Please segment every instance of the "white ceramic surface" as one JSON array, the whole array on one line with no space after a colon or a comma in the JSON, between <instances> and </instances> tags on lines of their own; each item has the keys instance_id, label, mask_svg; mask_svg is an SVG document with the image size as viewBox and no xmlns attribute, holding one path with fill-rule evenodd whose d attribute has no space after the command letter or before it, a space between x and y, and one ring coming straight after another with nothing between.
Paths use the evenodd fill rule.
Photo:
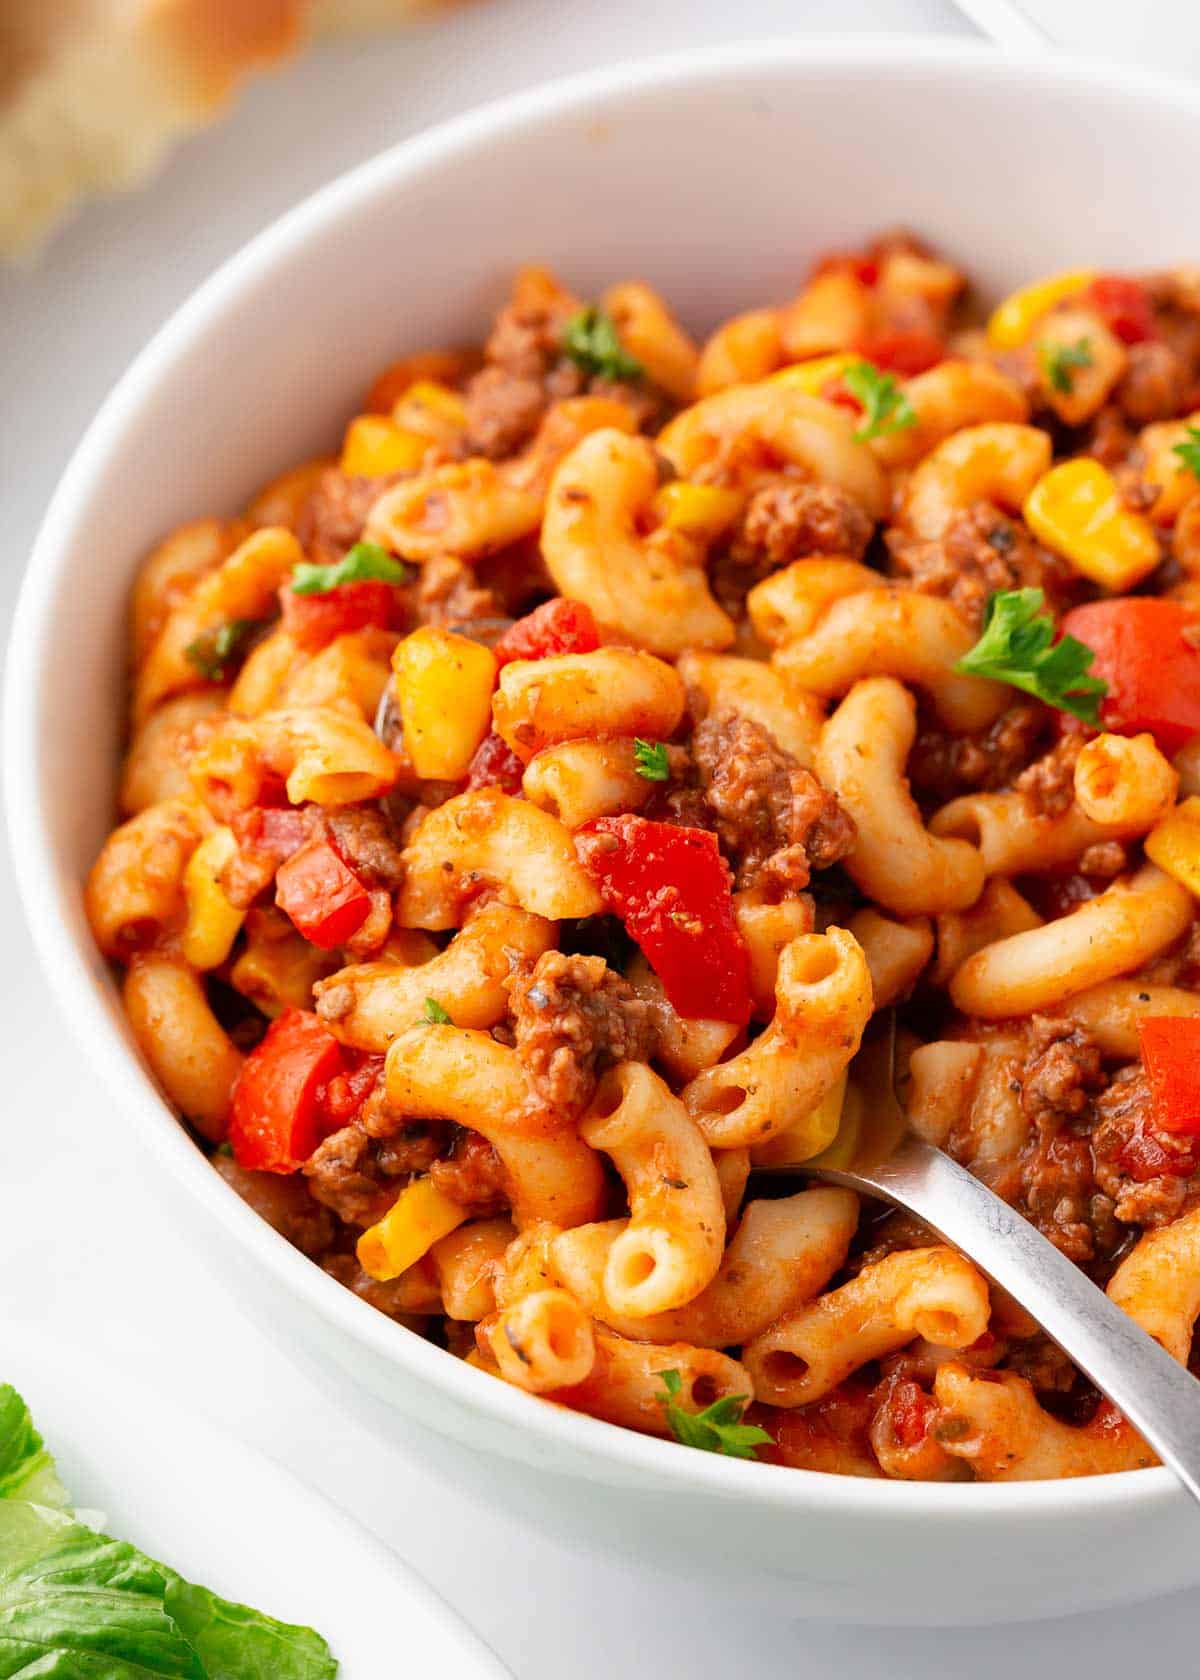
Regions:
<instances>
[{"instance_id":1,"label":"white ceramic surface","mask_svg":"<svg viewBox=\"0 0 1200 1680\"><path fill-rule=\"evenodd\" d=\"M6 1330L0 1342L0 1382L11 1382L24 1397L76 1505L103 1513L105 1532L124 1539L198 1583L285 1620L317 1627L339 1661L339 1680L390 1680L420 1674L455 1680L504 1680L509 1673L430 1587L355 1521L279 1467L201 1419L107 1366L69 1356L42 1339Z\"/></svg>"},{"instance_id":2,"label":"white ceramic surface","mask_svg":"<svg viewBox=\"0 0 1200 1680\"><path fill-rule=\"evenodd\" d=\"M1180 253L1179 204L1200 160L1196 97L1163 81L1076 66L994 59L959 47L851 42L792 48L777 42L564 83L452 124L370 164L286 218L211 281L156 340L114 394L70 467L39 540L11 647L5 758L14 846L23 892L48 971L93 1061L117 1091L131 1149L167 1166L178 1226L237 1276L241 1299L317 1359L344 1367L346 1404L395 1406L464 1445L463 1475L519 1500L545 1524L647 1553L793 1611L872 1620L968 1620L1053 1613L1168 1589L1200 1578L1189 1513L1165 1473L1018 1487L906 1487L790 1473L692 1454L534 1403L397 1330L291 1252L227 1192L175 1127L132 1056L111 983L81 924L78 881L107 823L120 682L122 601L137 555L171 522L236 503L271 471L330 439L370 370L403 347L459 338L480 323L514 261L532 257L559 265L581 291L634 269L663 286L696 325L790 286L808 253L902 216L964 258L993 290L1074 259L1121 265L1163 262Z\"/></svg>"}]
</instances>

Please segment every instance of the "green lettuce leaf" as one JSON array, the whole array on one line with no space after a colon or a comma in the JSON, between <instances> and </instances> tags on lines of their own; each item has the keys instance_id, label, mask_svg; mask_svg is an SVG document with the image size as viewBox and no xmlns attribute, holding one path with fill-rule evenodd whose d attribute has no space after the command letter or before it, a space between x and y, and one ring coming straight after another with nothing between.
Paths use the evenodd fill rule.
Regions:
<instances>
[{"instance_id":1,"label":"green lettuce leaf","mask_svg":"<svg viewBox=\"0 0 1200 1680\"><path fill-rule=\"evenodd\" d=\"M10 1384L0 1385L0 1500L25 1500L39 1505L61 1509L70 1508L69 1495L56 1474L53 1461L33 1423L25 1402Z\"/></svg>"},{"instance_id":2,"label":"green lettuce leaf","mask_svg":"<svg viewBox=\"0 0 1200 1680\"><path fill-rule=\"evenodd\" d=\"M207 1680L333 1680L338 1666L323 1638L312 1629L280 1622L245 1606L221 1599L203 1587L190 1584L175 1576L169 1581L163 1604L199 1657Z\"/></svg>"}]
</instances>

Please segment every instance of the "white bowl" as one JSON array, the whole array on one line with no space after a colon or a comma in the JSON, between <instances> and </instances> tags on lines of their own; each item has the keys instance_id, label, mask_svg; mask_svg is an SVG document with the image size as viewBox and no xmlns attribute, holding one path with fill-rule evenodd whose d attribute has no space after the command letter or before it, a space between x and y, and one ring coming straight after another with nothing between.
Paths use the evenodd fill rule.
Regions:
<instances>
[{"instance_id":1,"label":"white bowl","mask_svg":"<svg viewBox=\"0 0 1200 1680\"><path fill-rule=\"evenodd\" d=\"M211 1171L167 1111L134 1051L111 978L94 949L82 914L80 881L110 823L121 703L126 592L141 554L177 521L238 506L270 474L330 443L372 372L403 349L460 341L480 328L520 260L556 265L584 295L633 272L661 286L696 327L790 290L811 254L902 218L945 247L993 291L1082 260L1122 269L1185 259L1193 230L1184 213L1200 171L1200 92L1149 75L1050 59L1004 59L963 45L861 40L802 45L779 41L669 59L566 81L464 117L370 162L285 217L208 282L153 341L111 396L71 463L44 522L16 618L7 695L6 787L20 886L47 971L88 1056L113 1087L124 1146L155 1158L175 1187L180 1228L235 1278L239 1299L297 1348L343 1371L345 1404L418 1420L436 1433L451 1474L494 1489L576 1543L599 1541L790 1611L852 1620L953 1622L1046 1615L1146 1596L1200 1580L1193 1511L1164 1470L1045 1484L936 1486L860 1481L746 1464L664 1444L528 1398L399 1328L342 1289L258 1220Z\"/></svg>"}]
</instances>

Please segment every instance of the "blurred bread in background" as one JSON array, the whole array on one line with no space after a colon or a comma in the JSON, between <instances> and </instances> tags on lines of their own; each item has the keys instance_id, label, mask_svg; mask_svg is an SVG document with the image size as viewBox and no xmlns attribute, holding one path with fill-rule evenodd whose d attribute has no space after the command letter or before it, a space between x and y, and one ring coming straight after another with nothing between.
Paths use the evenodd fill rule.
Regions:
<instances>
[{"instance_id":1,"label":"blurred bread in background","mask_svg":"<svg viewBox=\"0 0 1200 1680\"><path fill-rule=\"evenodd\" d=\"M449 0L0 0L0 257L29 257L84 197L139 185L159 166L175 140L218 116L247 75L280 61L321 32L382 27L445 4Z\"/></svg>"}]
</instances>

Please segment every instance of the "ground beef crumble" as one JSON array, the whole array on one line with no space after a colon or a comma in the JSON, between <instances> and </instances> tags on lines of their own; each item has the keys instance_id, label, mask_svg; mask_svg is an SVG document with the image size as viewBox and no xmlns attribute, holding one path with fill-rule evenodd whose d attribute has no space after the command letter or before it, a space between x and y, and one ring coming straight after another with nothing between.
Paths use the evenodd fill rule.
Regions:
<instances>
[{"instance_id":1,"label":"ground beef crumble","mask_svg":"<svg viewBox=\"0 0 1200 1680\"><path fill-rule=\"evenodd\" d=\"M1054 818L1064 815L1074 801L1074 769L1085 739L1082 733L1072 732L1062 736L1052 749L1017 777L1014 786L1023 795L1032 815L1036 817Z\"/></svg>"},{"instance_id":2,"label":"ground beef crumble","mask_svg":"<svg viewBox=\"0 0 1200 1680\"><path fill-rule=\"evenodd\" d=\"M329 468L321 476L300 509L296 525L296 536L308 559L319 564L331 564L341 559L360 539L370 509L384 492L411 474L399 472L378 476L358 476L345 474L339 468Z\"/></svg>"},{"instance_id":3,"label":"ground beef crumble","mask_svg":"<svg viewBox=\"0 0 1200 1680\"><path fill-rule=\"evenodd\" d=\"M791 896L806 888L813 872L835 864L852 850L858 833L852 818L810 772L800 767L761 725L739 714L720 711L705 719L694 732L693 755L707 804L715 815L719 839L733 861L736 886L743 888L761 884L782 896Z\"/></svg>"},{"instance_id":4,"label":"ground beef crumble","mask_svg":"<svg viewBox=\"0 0 1200 1680\"><path fill-rule=\"evenodd\" d=\"M1098 1047L1088 1034L1066 1022L1035 1015L1028 1028L1028 1051L1019 1078L1023 1108L1031 1123L1030 1138L1020 1157L1016 1203L1024 1214L1069 1258L1081 1263L1108 1255L1120 1240L1112 1199L1096 1186L1090 1138L1094 1099L1107 1083Z\"/></svg>"},{"instance_id":5,"label":"ground beef crumble","mask_svg":"<svg viewBox=\"0 0 1200 1680\"><path fill-rule=\"evenodd\" d=\"M579 1116L592 1098L599 1073L620 1061L650 1061L656 1047L657 1025L651 1004L637 996L627 982L598 956L570 955L552 950L540 956L531 970L515 975L509 983L516 1051L539 1097L558 1115Z\"/></svg>"},{"instance_id":6,"label":"ground beef crumble","mask_svg":"<svg viewBox=\"0 0 1200 1680\"><path fill-rule=\"evenodd\" d=\"M1163 1132L1154 1123L1151 1091L1143 1070L1136 1065L1120 1070L1096 1105L1097 1123L1092 1140L1097 1183L1113 1201L1118 1220L1150 1228L1166 1224L1179 1215L1196 1192L1192 1181L1200 1164L1200 1139Z\"/></svg>"},{"instance_id":7,"label":"ground beef crumble","mask_svg":"<svg viewBox=\"0 0 1200 1680\"><path fill-rule=\"evenodd\" d=\"M748 590L773 572L800 558L822 555L861 560L873 533L873 523L851 496L836 486L782 482L761 488L750 499L725 551L713 561L712 588L719 602L735 617L741 615Z\"/></svg>"},{"instance_id":8,"label":"ground beef crumble","mask_svg":"<svg viewBox=\"0 0 1200 1680\"><path fill-rule=\"evenodd\" d=\"M366 1228L384 1215L412 1174L430 1169L440 1144L426 1127L400 1126L388 1137L373 1136L362 1117L334 1133L319 1146L303 1167L313 1195L346 1223Z\"/></svg>"},{"instance_id":9,"label":"ground beef crumble","mask_svg":"<svg viewBox=\"0 0 1200 1680\"><path fill-rule=\"evenodd\" d=\"M438 1190L470 1211L473 1217L488 1217L508 1209L511 1202L511 1189L502 1161L491 1143L479 1133L464 1129L459 1132L449 1154L434 1161L430 1169L430 1176Z\"/></svg>"},{"instance_id":10,"label":"ground beef crumble","mask_svg":"<svg viewBox=\"0 0 1200 1680\"><path fill-rule=\"evenodd\" d=\"M978 501L952 515L944 535L934 540L917 539L902 531L889 531L885 539L896 574L909 579L917 590L949 599L973 630L981 629L988 598L995 592L1025 587L1042 587L1052 594L1057 568L1020 521L1011 519L988 501Z\"/></svg>"},{"instance_id":11,"label":"ground beef crumble","mask_svg":"<svg viewBox=\"0 0 1200 1680\"><path fill-rule=\"evenodd\" d=\"M916 795L938 805L967 792L994 791L1011 785L1028 761L1048 726L1048 709L1034 701L1017 701L985 730L972 734L956 735L934 728L921 730L909 758L908 775Z\"/></svg>"}]
</instances>

